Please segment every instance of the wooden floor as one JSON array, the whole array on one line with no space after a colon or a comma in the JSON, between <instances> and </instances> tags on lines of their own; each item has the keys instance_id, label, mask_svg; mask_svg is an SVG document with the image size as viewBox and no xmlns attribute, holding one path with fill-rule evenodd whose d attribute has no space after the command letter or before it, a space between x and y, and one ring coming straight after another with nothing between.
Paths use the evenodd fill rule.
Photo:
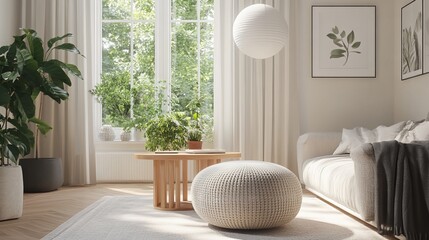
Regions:
<instances>
[{"instance_id":1,"label":"wooden floor","mask_svg":"<svg viewBox=\"0 0 429 240\"><path fill-rule=\"evenodd\" d=\"M75 214L104 196L127 195L147 195L152 196L153 188L153 184L99 184L95 185L82 187L64 187L56 191L46 193L24 194L24 205L23 216L19 219L4 221L0 221L0 240L15 240L40 239L63 223ZM312 194L308 192L304 190L304 194ZM386 238L390 240L395 238Z\"/></svg>"},{"instance_id":2,"label":"wooden floor","mask_svg":"<svg viewBox=\"0 0 429 240\"><path fill-rule=\"evenodd\" d=\"M123 195L152 195L152 184L97 184L97 185L82 187L65 187L55 191L46 193L24 194L24 205L23 216L19 219L4 221L0 221L0 240L16 240L39 239L46 235L75 214L99 199L104 196Z\"/></svg>"}]
</instances>

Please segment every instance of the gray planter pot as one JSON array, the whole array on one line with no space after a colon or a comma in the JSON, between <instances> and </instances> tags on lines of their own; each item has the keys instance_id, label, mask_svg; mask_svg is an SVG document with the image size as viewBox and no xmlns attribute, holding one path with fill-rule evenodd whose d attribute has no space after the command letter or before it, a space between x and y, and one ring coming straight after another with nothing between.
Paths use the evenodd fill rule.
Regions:
<instances>
[{"instance_id":1,"label":"gray planter pot","mask_svg":"<svg viewBox=\"0 0 429 240\"><path fill-rule=\"evenodd\" d=\"M62 186L64 180L64 176L62 166L62 162L60 158L24 158L26 159L21 159L19 163L22 167L24 187L24 192L28 193L41 192L47 192L55 190Z\"/></svg>"},{"instance_id":2,"label":"gray planter pot","mask_svg":"<svg viewBox=\"0 0 429 240\"><path fill-rule=\"evenodd\" d=\"M0 167L0 221L5 220L18 218L22 216L23 208L23 184L22 171L20 166L7 166L3 167Z\"/></svg>"}]
</instances>

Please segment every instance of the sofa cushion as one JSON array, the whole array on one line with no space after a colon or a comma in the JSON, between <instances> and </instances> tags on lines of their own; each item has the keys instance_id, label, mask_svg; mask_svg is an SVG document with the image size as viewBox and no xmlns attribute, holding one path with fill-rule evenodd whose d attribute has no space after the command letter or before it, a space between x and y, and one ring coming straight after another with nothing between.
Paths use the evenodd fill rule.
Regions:
<instances>
[{"instance_id":1,"label":"sofa cushion","mask_svg":"<svg viewBox=\"0 0 429 240\"><path fill-rule=\"evenodd\" d=\"M398 133L405 127L405 122L400 122L390 126L385 126L383 125L379 126L373 130L370 130L363 127L358 127L351 129L343 129L342 134L342 139L339 145L336 149L333 154L336 155L341 154L350 153L352 149L361 145L361 144L368 143L384 141L394 140Z\"/></svg>"},{"instance_id":2,"label":"sofa cushion","mask_svg":"<svg viewBox=\"0 0 429 240\"><path fill-rule=\"evenodd\" d=\"M333 155L314 158L306 160L303 164L303 181L306 187L310 190L314 190L339 203L357 212L355 185L354 163L348 154L346 155Z\"/></svg>"},{"instance_id":3,"label":"sofa cushion","mask_svg":"<svg viewBox=\"0 0 429 240\"><path fill-rule=\"evenodd\" d=\"M429 140L429 121L417 121L419 122L411 121L407 121L404 128L398 134L395 139L396 141L404 143L410 143L413 141L425 141Z\"/></svg>"},{"instance_id":4,"label":"sofa cushion","mask_svg":"<svg viewBox=\"0 0 429 240\"><path fill-rule=\"evenodd\" d=\"M374 142L390 141L395 139L395 138L398 134L404 127L406 123L407 122L403 121L401 122L400 122L390 126L386 126L382 125L373 130L374 131L376 136L376 141ZM365 143L369 143L371 142L367 142Z\"/></svg>"},{"instance_id":5,"label":"sofa cushion","mask_svg":"<svg viewBox=\"0 0 429 240\"><path fill-rule=\"evenodd\" d=\"M339 145L333 154L336 155L341 154L350 153L351 149L360 145L367 142L371 142L375 141L376 137L375 133L372 131L363 127L355 127L357 128L349 129L343 129L342 134L342 139Z\"/></svg>"}]
</instances>

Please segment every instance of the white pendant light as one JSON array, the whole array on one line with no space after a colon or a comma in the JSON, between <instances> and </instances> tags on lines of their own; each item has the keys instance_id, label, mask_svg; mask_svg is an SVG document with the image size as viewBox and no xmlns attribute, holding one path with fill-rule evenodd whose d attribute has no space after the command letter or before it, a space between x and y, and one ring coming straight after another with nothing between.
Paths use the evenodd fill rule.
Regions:
<instances>
[{"instance_id":1,"label":"white pendant light","mask_svg":"<svg viewBox=\"0 0 429 240\"><path fill-rule=\"evenodd\" d=\"M245 54L253 58L260 59L271 57L280 51L285 45L288 32L288 27L284 18L279 11L268 5L262 4L254 4L241 11L236 18L233 27L233 38L238 48Z\"/></svg>"}]
</instances>

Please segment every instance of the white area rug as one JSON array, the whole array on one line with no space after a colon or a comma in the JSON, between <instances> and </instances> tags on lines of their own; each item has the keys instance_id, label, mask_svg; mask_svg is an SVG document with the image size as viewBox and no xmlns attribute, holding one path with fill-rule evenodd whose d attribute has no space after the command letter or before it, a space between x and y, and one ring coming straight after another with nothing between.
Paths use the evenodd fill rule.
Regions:
<instances>
[{"instance_id":1,"label":"white area rug","mask_svg":"<svg viewBox=\"0 0 429 240\"><path fill-rule=\"evenodd\" d=\"M126 196L104 197L76 215L47 235L42 239L57 239L80 240L89 239L93 240L100 239L116 240L121 239L156 239L171 240L186 239L192 240L225 239L289 239L293 240L316 239L325 239L329 240L342 239L385 239L372 230L311 195L304 195L302 207L297 217L288 224L282 227L267 230L237 231L222 229L209 225L201 220L194 211L165 211L157 210L152 207L152 198L147 196Z\"/></svg>"}]
</instances>

